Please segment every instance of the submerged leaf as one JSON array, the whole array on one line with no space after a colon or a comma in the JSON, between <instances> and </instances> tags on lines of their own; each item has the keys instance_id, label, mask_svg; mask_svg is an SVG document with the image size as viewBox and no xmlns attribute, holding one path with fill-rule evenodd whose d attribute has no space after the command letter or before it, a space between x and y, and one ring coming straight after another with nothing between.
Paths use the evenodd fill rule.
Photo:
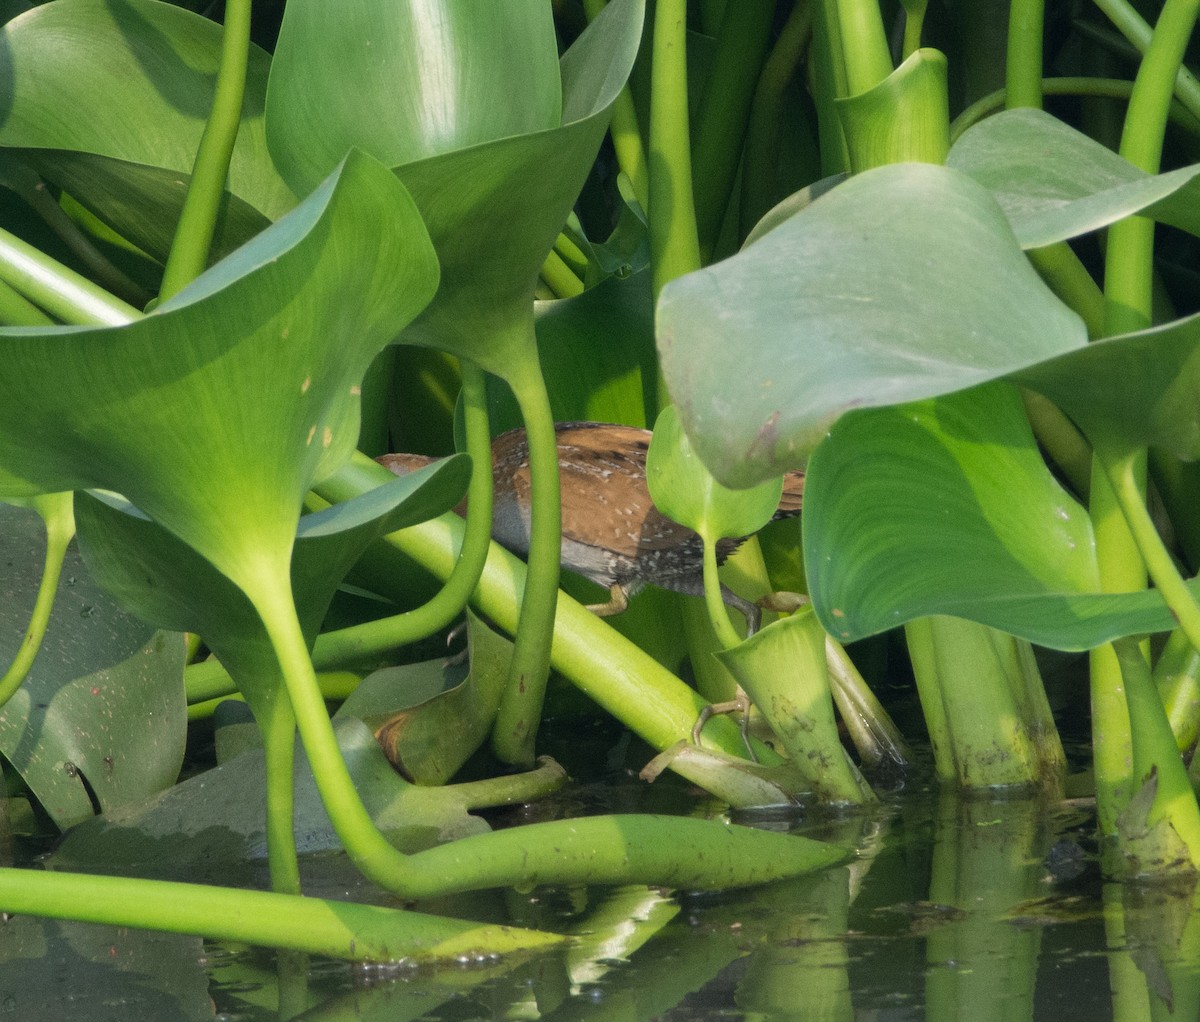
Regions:
<instances>
[{"instance_id":1,"label":"submerged leaf","mask_svg":"<svg viewBox=\"0 0 1200 1022\"><path fill-rule=\"evenodd\" d=\"M158 631L126 614L95 583L74 547L68 550L62 580L43 645L26 681L0 712L0 751L32 790L54 822L62 828L94 814L93 796L103 809L142 799L173 784L182 761L187 728L183 684L184 644L180 636ZM7 566L0 583L0 656L6 663L16 651L41 575L42 524L33 512L0 505L0 548Z\"/></svg>"}]
</instances>

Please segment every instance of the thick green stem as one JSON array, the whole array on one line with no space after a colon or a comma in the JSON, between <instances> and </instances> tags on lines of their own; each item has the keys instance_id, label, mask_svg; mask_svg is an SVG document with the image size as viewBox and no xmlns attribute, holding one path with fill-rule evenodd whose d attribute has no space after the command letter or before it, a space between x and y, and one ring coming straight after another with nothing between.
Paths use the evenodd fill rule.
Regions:
<instances>
[{"instance_id":1,"label":"thick green stem","mask_svg":"<svg viewBox=\"0 0 1200 1022\"><path fill-rule=\"evenodd\" d=\"M53 326L55 321L8 284L0 282L0 325L22 327Z\"/></svg>"},{"instance_id":2,"label":"thick green stem","mask_svg":"<svg viewBox=\"0 0 1200 1022\"><path fill-rule=\"evenodd\" d=\"M694 205L690 149L686 55L686 0L663 0L656 5L654 26L650 144L650 191L649 226L653 293L656 299L666 283L675 278L698 269L701 263ZM661 394L660 406L670 402Z\"/></svg>"},{"instance_id":3,"label":"thick green stem","mask_svg":"<svg viewBox=\"0 0 1200 1022\"><path fill-rule=\"evenodd\" d=\"M868 91L889 76L893 69L887 38L877 0L834 0L846 77L847 95L852 96Z\"/></svg>"},{"instance_id":4,"label":"thick green stem","mask_svg":"<svg viewBox=\"0 0 1200 1022\"><path fill-rule=\"evenodd\" d=\"M405 890L413 872L406 857L389 844L372 820L355 787L337 743L327 711L317 683L305 642L286 583L275 587L265 584L260 593L250 595L263 621L278 660L307 757L322 800L334 829L351 859L364 875L384 888L398 892Z\"/></svg>"},{"instance_id":5,"label":"thick green stem","mask_svg":"<svg viewBox=\"0 0 1200 1022\"><path fill-rule=\"evenodd\" d=\"M1169 637L1154 667L1154 679L1178 748L1182 752L1187 752L1194 747L1200 734L1200 654L1181 630L1176 629ZM1200 761L1193 757L1193 767L1200 770Z\"/></svg>"},{"instance_id":6,"label":"thick green stem","mask_svg":"<svg viewBox=\"0 0 1200 1022\"><path fill-rule=\"evenodd\" d=\"M141 318L141 312L7 231L0 229L0 280L60 322L76 325L121 326Z\"/></svg>"},{"instance_id":7,"label":"thick green stem","mask_svg":"<svg viewBox=\"0 0 1200 1022\"><path fill-rule=\"evenodd\" d=\"M1139 747L1138 727L1170 732L1161 703L1149 681L1146 686L1155 699L1153 712L1139 689L1135 690L1128 675L1134 664L1134 654L1122 646L1114 653L1098 651L1092 656L1093 732L1096 737L1123 724L1125 732L1113 731L1106 740L1114 747L1102 750L1098 740L1096 756L1098 816L1106 833L1116 833L1119 814L1132 795L1129 784L1144 779L1145 769L1131 779L1120 757L1122 746L1132 749L1135 762L1147 763L1145 745ZM1131 94L1120 154L1148 173L1157 173L1172 92L1184 51L1200 10L1200 0L1166 0ZM1105 590L1144 589L1146 567L1129 527L1143 531L1141 543L1158 546L1144 535L1144 509L1133 509L1133 502L1144 504L1145 452L1118 451L1097 446L1097 463L1105 477L1103 486L1093 473L1092 512L1097 531L1097 553ZM1116 334L1144 328L1151 323L1154 223L1143 217L1131 217L1110 227L1106 255L1106 334ZM1171 821L1195 862L1200 854L1194 822L1196 807L1193 796L1190 807L1171 808ZM1171 769L1162 757L1175 754L1173 739L1168 746L1154 740L1149 746L1160 771ZM1123 687L1128 719L1122 722L1118 696ZM1186 603L1195 608L1189 593ZM1160 560L1155 570L1163 572Z\"/></svg>"},{"instance_id":8,"label":"thick green stem","mask_svg":"<svg viewBox=\"0 0 1200 1022\"><path fill-rule=\"evenodd\" d=\"M1176 870L1177 839L1182 843L1193 869L1200 869L1200 810L1153 682L1146 657L1136 639L1123 639L1113 643L1123 678L1132 736L1132 765L1135 788L1153 780L1154 794L1144 818L1125 828L1125 854L1134 858L1133 871L1138 873ZM1168 824L1169 830L1156 827L1160 823Z\"/></svg>"},{"instance_id":9,"label":"thick green stem","mask_svg":"<svg viewBox=\"0 0 1200 1022\"><path fill-rule=\"evenodd\" d=\"M1098 821L1102 834L1115 835L1117 817L1132 795L1132 741L1122 673L1112 646L1106 645L1090 651L1093 750ZM1098 458L1092 473L1089 507L1095 538L1101 589L1107 592L1138 591L1146 587L1146 572L1106 474Z\"/></svg>"},{"instance_id":10,"label":"thick green stem","mask_svg":"<svg viewBox=\"0 0 1200 1022\"><path fill-rule=\"evenodd\" d=\"M777 200L775 186L780 145L786 123L784 101L786 90L797 74L812 37L813 25L813 9L810 0L800 0L793 8L763 66L750 109L742 170L741 213L741 238L745 237L761 217ZM816 177L820 167L814 166L810 176ZM803 130L806 146L808 132Z\"/></svg>"},{"instance_id":11,"label":"thick green stem","mask_svg":"<svg viewBox=\"0 0 1200 1022\"><path fill-rule=\"evenodd\" d=\"M295 718L289 698L283 690L275 689L270 699L257 700L254 707L264 745L266 794L266 829L269 873L273 890L280 893L300 894L301 889L295 837L294 814Z\"/></svg>"},{"instance_id":12,"label":"thick green stem","mask_svg":"<svg viewBox=\"0 0 1200 1022\"><path fill-rule=\"evenodd\" d=\"M205 270L225 188L229 164L240 125L250 42L251 0L226 0L221 61L217 75L212 108L198 148L187 192L160 288L160 300L166 300L185 287Z\"/></svg>"},{"instance_id":13,"label":"thick green stem","mask_svg":"<svg viewBox=\"0 0 1200 1022\"><path fill-rule=\"evenodd\" d=\"M306 951L342 959L385 962L407 960L449 963L485 948L497 954L550 947L562 940L555 935L505 926L484 925L408 911L269 892L241 890L215 886L23 869L0 868L0 909L6 912L196 935L207 938Z\"/></svg>"},{"instance_id":14,"label":"thick green stem","mask_svg":"<svg viewBox=\"0 0 1200 1022\"><path fill-rule=\"evenodd\" d=\"M1044 11L1044 0L1012 0L1009 17L1006 60L1006 104L1007 108L1030 107L1040 109L1042 105L1042 62Z\"/></svg>"},{"instance_id":15,"label":"thick green stem","mask_svg":"<svg viewBox=\"0 0 1200 1022\"><path fill-rule=\"evenodd\" d=\"M1132 94L1133 82L1121 79L1094 77L1057 77L1042 79L1041 89L1043 96L1074 96L1089 99L1113 99L1127 102ZM961 112L954 120L951 126L951 141L955 142L969 128L1006 107L1007 99L1007 90L998 90L982 97ZM1169 112L1169 121L1192 133L1200 132L1200 121L1178 102L1172 101Z\"/></svg>"},{"instance_id":16,"label":"thick green stem","mask_svg":"<svg viewBox=\"0 0 1200 1022\"><path fill-rule=\"evenodd\" d=\"M509 676L494 727L492 748L502 761L527 766L533 765L535 743L548 679L561 559L561 493L555 425L549 399L537 360L536 349L531 347L531 357L512 371L507 378L520 407L526 430L530 469L531 513L527 580L522 599Z\"/></svg>"},{"instance_id":17,"label":"thick green stem","mask_svg":"<svg viewBox=\"0 0 1200 1022\"><path fill-rule=\"evenodd\" d=\"M541 280L550 288L556 298L561 299L573 297L584 292L584 283L558 253L552 250L547 256L540 271Z\"/></svg>"},{"instance_id":18,"label":"thick green stem","mask_svg":"<svg viewBox=\"0 0 1200 1022\"><path fill-rule=\"evenodd\" d=\"M1151 48L1157 29L1153 29L1127 0L1092 0L1133 47L1145 56ZM1176 62L1170 81L1172 90L1193 117L1200 118L1200 80L1181 62ZM1168 3L1164 8L1158 25L1175 34L1175 42L1185 46L1190 37L1191 25L1186 22L1186 11L1176 10L1171 13L1171 23L1163 20L1167 15Z\"/></svg>"},{"instance_id":19,"label":"thick green stem","mask_svg":"<svg viewBox=\"0 0 1200 1022\"><path fill-rule=\"evenodd\" d=\"M942 617L921 619L906 626L908 644L939 777L969 788L1015 785L1041 786L1053 789L1061 783L1065 761L1031 657L1023 656L1020 640L966 621Z\"/></svg>"},{"instance_id":20,"label":"thick green stem","mask_svg":"<svg viewBox=\"0 0 1200 1022\"><path fill-rule=\"evenodd\" d=\"M927 0L901 0L905 11L904 33L903 37L901 59L907 59L912 53L921 48L921 40L925 15L927 10Z\"/></svg>"},{"instance_id":21,"label":"thick green stem","mask_svg":"<svg viewBox=\"0 0 1200 1022\"><path fill-rule=\"evenodd\" d=\"M467 500L468 511L466 529L453 571L437 594L424 605L406 613L322 634L317 638L313 653L314 667L321 670L359 661L412 643L441 630L461 614L477 584L487 558L491 537L493 499L490 438L484 373L475 363L463 359L460 365L462 384L461 391L467 452L472 459L472 471Z\"/></svg>"},{"instance_id":22,"label":"thick green stem","mask_svg":"<svg viewBox=\"0 0 1200 1022\"><path fill-rule=\"evenodd\" d=\"M1183 631L1196 649L1200 651L1200 606L1180 575L1151 518L1144 499L1145 452L1133 452L1120 456L1104 453L1098 455L1130 531L1151 578Z\"/></svg>"},{"instance_id":23,"label":"thick green stem","mask_svg":"<svg viewBox=\"0 0 1200 1022\"><path fill-rule=\"evenodd\" d=\"M1138 74L1130 101L1120 150L1123 157L1147 173L1157 173L1161 163L1162 146L1175 78L1200 10L1200 0L1167 0ZM1130 217L1110 227L1106 266L1105 289L1109 312L1108 333L1113 334L1141 329L1150 324L1152 304L1154 222L1142 217Z\"/></svg>"},{"instance_id":24,"label":"thick green stem","mask_svg":"<svg viewBox=\"0 0 1200 1022\"><path fill-rule=\"evenodd\" d=\"M724 648L731 649L739 644L742 640L733 626L722 596L716 556L715 543L706 540L704 544L703 561L703 582L706 607L712 626Z\"/></svg>"},{"instance_id":25,"label":"thick green stem","mask_svg":"<svg viewBox=\"0 0 1200 1022\"><path fill-rule=\"evenodd\" d=\"M112 292L116 296L140 308L150 301L151 296L114 264L96 247L91 238L65 210L57 197L50 193L44 182L30 171L31 179L29 187L20 188L19 193L41 217L98 284Z\"/></svg>"}]
</instances>

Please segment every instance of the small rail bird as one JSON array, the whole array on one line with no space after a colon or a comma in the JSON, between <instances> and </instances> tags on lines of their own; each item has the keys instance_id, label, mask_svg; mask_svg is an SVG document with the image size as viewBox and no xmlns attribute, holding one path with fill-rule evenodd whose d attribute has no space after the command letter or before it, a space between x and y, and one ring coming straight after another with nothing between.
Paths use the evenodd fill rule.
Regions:
<instances>
[{"instance_id":1,"label":"small rail bird","mask_svg":"<svg viewBox=\"0 0 1200 1022\"><path fill-rule=\"evenodd\" d=\"M561 566L610 590L610 601L589 608L603 617L624 611L631 596L648 584L694 596L703 596L703 544L698 534L663 515L652 503L646 480L646 456L652 432L629 426L590 422L556 423L562 506ZM525 430L516 428L493 440L494 501L492 538L519 557L528 553L531 505L529 459ZM804 476L800 471L786 474L781 501L773 520L797 516L801 510ZM425 466L435 459L422 455L386 454L376 460L399 476ZM748 632L756 631L760 622L760 608L722 586L723 600L746 616ZM717 544L718 564L728 558L747 537L721 539Z\"/></svg>"}]
</instances>

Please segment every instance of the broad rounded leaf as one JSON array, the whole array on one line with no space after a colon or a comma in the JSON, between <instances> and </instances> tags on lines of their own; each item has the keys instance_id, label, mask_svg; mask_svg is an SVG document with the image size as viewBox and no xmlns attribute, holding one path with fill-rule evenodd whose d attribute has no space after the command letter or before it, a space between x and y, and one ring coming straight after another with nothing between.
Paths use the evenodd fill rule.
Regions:
<instances>
[{"instance_id":1,"label":"broad rounded leaf","mask_svg":"<svg viewBox=\"0 0 1200 1022\"><path fill-rule=\"evenodd\" d=\"M810 461L806 481L803 540L810 592L819 618L831 634L847 642L937 613L977 621L1044 646L1081 651L1120 636L1171 629L1175 622L1156 592L1101 594L1091 525L1085 510L1053 479L1040 456L1018 399L1008 385L995 384L951 396L897 407L852 413L839 421Z\"/></svg>"},{"instance_id":2,"label":"broad rounded leaf","mask_svg":"<svg viewBox=\"0 0 1200 1022\"><path fill-rule=\"evenodd\" d=\"M1157 327L1095 342L1082 349L1061 355L1014 374L1014 379L1044 393L1074 420L1094 444L1106 444L1112 449L1129 449L1141 446L1162 446L1186 461L1200 459L1200 314Z\"/></svg>"},{"instance_id":3,"label":"broad rounded leaf","mask_svg":"<svg viewBox=\"0 0 1200 1022\"><path fill-rule=\"evenodd\" d=\"M96 579L128 609L158 626L200 633L249 699L273 688L280 680L277 660L261 620L245 594L201 556L119 497L84 492L77 497L77 520L80 546ZM353 499L302 518L292 557L292 584L299 620L310 643L314 640L335 591L349 569L371 543L391 531L421 522L449 510L463 497L469 475L469 458L457 455L388 482Z\"/></svg>"},{"instance_id":4,"label":"broad rounded leaf","mask_svg":"<svg viewBox=\"0 0 1200 1022\"><path fill-rule=\"evenodd\" d=\"M700 455L722 482L745 486L799 466L843 411L922 399L966 388L1087 343L1083 322L1054 296L1032 270L1013 237L1003 213L983 187L957 171L924 163L886 166L852 177L735 257L667 284L658 303L658 341L664 374L686 429Z\"/></svg>"},{"instance_id":5,"label":"broad rounded leaf","mask_svg":"<svg viewBox=\"0 0 1200 1022\"><path fill-rule=\"evenodd\" d=\"M516 56L499 35L471 32L434 38L438 48L422 54L422 74L432 60L445 79L445 95L431 88L419 96L405 90L406 79L396 78L394 97L385 92L374 99L394 122L386 127L356 116L351 125L335 124L344 68L331 69L338 83L324 90L313 89L309 73L330 46L362 46L362 34L335 44L347 31L340 5L309 3L298 6L294 32L285 19L268 96L268 139L279 163L288 165L293 186L301 191L351 143L391 164L415 198L436 247L442 268L442 283L434 303L406 333L403 341L437 348L470 358L502 378L510 372L515 358L528 358L529 320L537 274L574 203L606 129L609 112L636 54L642 24L643 0L613 0L560 60L561 119L545 120L560 94L545 73L556 52L553 39L538 30L523 45L541 49ZM399 69L415 41L398 34L394 3L362 3L378 27L367 34ZM506 64L523 61L538 69L530 81L539 96L513 94L517 81ZM456 13L449 22L463 28L478 15L477 4L440 0L437 6ZM504 4L497 11L523 25L532 11L530 5ZM462 126L436 124L436 113L466 117ZM480 118L464 111L478 105ZM415 160L411 153L435 153Z\"/></svg>"},{"instance_id":6,"label":"broad rounded leaf","mask_svg":"<svg viewBox=\"0 0 1200 1022\"><path fill-rule=\"evenodd\" d=\"M123 327L96 329L56 328L0 331L0 465L29 492L92 488L116 490L195 549L248 592L260 583L264 570L286 572L303 497L316 476L349 457L357 438L358 387L368 363L429 299L437 285L434 254L410 198L391 173L365 155L352 153L342 167L290 214L192 283L153 314Z\"/></svg>"},{"instance_id":7,"label":"broad rounded leaf","mask_svg":"<svg viewBox=\"0 0 1200 1022\"><path fill-rule=\"evenodd\" d=\"M1140 212L1200 236L1200 164L1155 176L1147 174L1101 144L1040 110L1021 109L1002 112L968 129L952 148L947 162L987 187L1005 212L1023 248L1044 246L1093 231Z\"/></svg>"},{"instance_id":8,"label":"broad rounded leaf","mask_svg":"<svg viewBox=\"0 0 1200 1022\"><path fill-rule=\"evenodd\" d=\"M713 544L719 539L743 537L758 531L770 520L779 505L783 483L782 476L748 489L733 490L718 483L697 456L682 429L675 406L668 406L658 416L646 458L646 479L650 494L658 509L675 521L692 529Z\"/></svg>"},{"instance_id":9,"label":"broad rounded leaf","mask_svg":"<svg viewBox=\"0 0 1200 1022\"><path fill-rule=\"evenodd\" d=\"M212 100L221 47L221 26L179 7L150 0L56 0L11 21L2 32L7 71L0 81L0 145L16 148L42 175L66 190L122 234L160 259L169 247ZM295 205L296 198L275 169L266 145L263 112L270 56L252 45L249 59L243 118L229 168L229 198L218 228L214 255L224 255Z\"/></svg>"},{"instance_id":10,"label":"broad rounded leaf","mask_svg":"<svg viewBox=\"0 0 1200 1022\"><path fill-rule=\"evenodd\" d=\"M502 4L463 3L459 0L337 0L291 0L286 7L270 81L268 134L283 173L301 195L309 192L352 147L361 148L391 167L497 139L558 127L562 117L561 87L552 11L542 0L507 0Z\"/></svg>"}]
</instances>

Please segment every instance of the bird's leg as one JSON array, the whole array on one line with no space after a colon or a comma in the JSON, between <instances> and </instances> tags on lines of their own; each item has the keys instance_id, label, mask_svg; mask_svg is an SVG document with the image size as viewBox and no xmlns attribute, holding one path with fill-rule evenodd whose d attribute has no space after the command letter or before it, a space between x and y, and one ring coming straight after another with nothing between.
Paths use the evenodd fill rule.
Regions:
<instances>
[{"instance_id":1,"label":"bird's leg","mask_svg":"<svg viewBox=\"0 0 1200 1022\"><path fill-rule=\"evenodd\" d=\"M787 591L775 591L767 594L756 601L757 607L783 614L791 614L810 603L810 599L806 594Z\"/></svg>"},{"instance_id":2,"label":"bird's leg","mask_svg":"<svg viewBox=\"0 0 1200 1022\"><path fill-rule=\"evenodd\" d=\"M613 584L610 588L610 600L603 604L591 604L585 608L599 617L613 616L624 612L628 606L628 592L622 584Z\"/></svg>"},{"instance_id":3,"label":"bird's leg","mask_svg":"<svg viewBox=\"0 0 1200 1022\"><path fill-rule=\"evenodd\" d=\"M693 744L700 745L701 733L704 726L713 716L736 713L740 714L739 730L749 758L753 762L758 763L750 738L749 729L751 702L746 692L738 685L734 699L705 706L701 711L693 727L691 735Z\"/></svg>"}]
</instances>

